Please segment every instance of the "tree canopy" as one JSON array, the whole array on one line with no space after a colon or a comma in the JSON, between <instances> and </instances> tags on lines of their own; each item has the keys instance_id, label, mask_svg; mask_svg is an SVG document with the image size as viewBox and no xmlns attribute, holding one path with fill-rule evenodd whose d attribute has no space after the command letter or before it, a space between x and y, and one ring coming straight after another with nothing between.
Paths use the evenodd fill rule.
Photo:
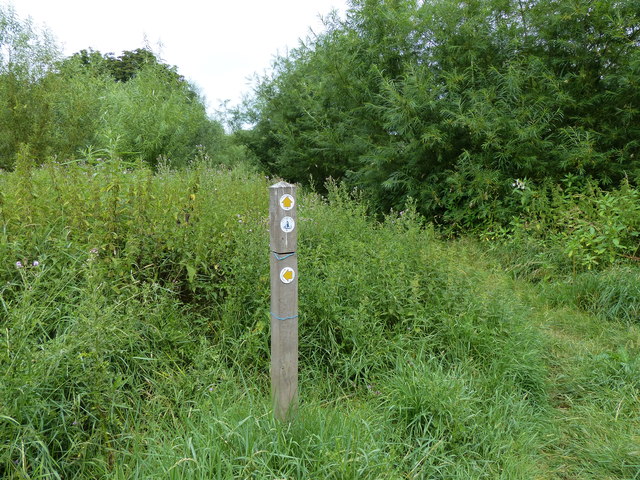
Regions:
<instances>
[{"instance_id":1,"label":"tree canopy","mask_svg":"<svg viewBox=\"0 0 640 480\"><path fill-rule=\"evenodd\" d=\"M409 197L415 199L420 210L438 222L466 226L479 222L506 220L518 205L513 194L515 179L531 185L577 176L594 178L603 185L614 185L626 177L635 183L640 177L639 149L640 129L640 3L636 0L599 0L588 2L573 0L352 0L345 20L329 16L325 33L311 38L287 56L278 58L271 75L260 80L249 116L256 126L250 131L239 133L268 169L293 181L321 183L329 175L367 192L382 209L403 209Z\"/></svg>"},{"instance_id":2,"label":"tree canopy","mask_svg":"<svg viewBox=\"0 0 640 480\"><path fill-rule=\"evenodd\" d=\"M121 55L105 54L88 49L64 59L50 34L34 27L30 20L21 20L11 8L0 6L0 168L12 168L17 154L27 146L30 153L41 162L52 156L64 159L108 154L128 159L141 159L152 166L162 157L175 165L186 163L198 150L211 154L220 149L224 133L221 125L208 117L204 103L197 90L178 73L176 67L165 64L148 48L124 51Z\"/></svg>"},{"instance_id":3,"label":"tree canopy","mask_svg":"<svg viewBox=\"0 0 640 480\"><path fill-rule=\"evenodd\" d=\"M172 78L177 82L186 82L183 76L179 75L176 68L161 62L149 48L138 48L131 51L125 51L120 55L116 57L113 53L102 54L91 49L84 49L72 55L64 62L76 63L96 72L106 73L118 82L126 82L134 78L140 71L149 66L153 66L160 67L168 78Z\"/></svg>"}]
</instances>

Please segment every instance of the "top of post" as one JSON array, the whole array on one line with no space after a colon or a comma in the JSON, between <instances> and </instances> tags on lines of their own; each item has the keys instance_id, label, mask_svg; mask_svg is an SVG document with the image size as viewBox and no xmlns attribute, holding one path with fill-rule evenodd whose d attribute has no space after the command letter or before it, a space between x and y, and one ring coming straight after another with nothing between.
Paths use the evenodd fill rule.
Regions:
<instances>
[{"instance_id":1,"label":"top of post","mask_svg":"<svg viewBox=\"0 0 640 480\"><path fill-rule=\"evenodd\" d=\"M270 203L269 207L270 229L270 246L272 251L279 254L292 253L296 252L297 242L297 232L296 223L297 219L296 208L296 186L282 181L269 187Z\"/></svg>"},{"instance_id":2,"label":"top of post","mask_svg":"<svg viewBox=\"0 0 640 480\"><path fill-rule=\"evenodd\" d=\"M279 182L269 187L270 189L289 188L295 188L295 185L282 181Z\"/></svg>"}]
</instances>

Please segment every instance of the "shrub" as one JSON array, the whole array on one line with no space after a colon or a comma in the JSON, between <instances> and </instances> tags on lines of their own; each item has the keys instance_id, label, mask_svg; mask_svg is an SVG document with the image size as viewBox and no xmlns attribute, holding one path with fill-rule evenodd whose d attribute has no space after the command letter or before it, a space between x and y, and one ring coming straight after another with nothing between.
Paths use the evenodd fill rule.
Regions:
<instances>
[{"instance_id":1,"label":"shrub","mask_svg":"<svg viewBox=\"0 0 640 480\"><path fill-rule=\"evenodd\" d=\"M208 118L204 106L201 101L186 82L178 80L161 65L150 64L143 67L133 78L126 82L112 82L107 89L99 126L96 133L97 139L96 147L111 150L118 156L128 159L140 159L154 167L162 156L173 165L185 166L190 158L194 157L200 145L209 154L217 153L221 146L224 133L221 126Z\"/></svg>"}]
</instances>

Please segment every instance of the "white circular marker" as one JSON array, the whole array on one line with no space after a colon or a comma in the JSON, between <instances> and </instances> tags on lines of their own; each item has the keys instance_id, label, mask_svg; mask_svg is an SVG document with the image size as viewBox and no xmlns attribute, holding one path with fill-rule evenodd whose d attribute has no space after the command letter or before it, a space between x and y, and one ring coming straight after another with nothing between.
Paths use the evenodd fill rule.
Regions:
<instances>
[{"instance_id":1,"label":"white circular marker","mask_svg":"<svg viewBox=\"0 0 640 480\"><path fill-rule=\"evenodd\" d=\"M289 194L285 194L280 197L279 202L280 206L283 210L288 211L292 209L295 205L295 200L293 196Z\"/></svg>"},{"instance_id":2,"label":"white circular marker","mask_svg":"<svg viewBox=\"0 0 640 480\"><path fill-rule=\"evenodd\" d=\"M280 276L279 274L280 279L283 283L288 284L292 282L295 278L295 272L292 268L288 267L284 267L280 272Z\"/></svg>"},{"instance_id":3,"label":"white circular marker","mask_svg":"<svg viewBox=\"0 0 640 480\"><path fill-rule=\"evenodd\" d=\"M295 228L295 221L292 217L286 216L281 219L280 225L281 229L284 233L288 233L292 232Z\"/></svg>"}]
</instances>

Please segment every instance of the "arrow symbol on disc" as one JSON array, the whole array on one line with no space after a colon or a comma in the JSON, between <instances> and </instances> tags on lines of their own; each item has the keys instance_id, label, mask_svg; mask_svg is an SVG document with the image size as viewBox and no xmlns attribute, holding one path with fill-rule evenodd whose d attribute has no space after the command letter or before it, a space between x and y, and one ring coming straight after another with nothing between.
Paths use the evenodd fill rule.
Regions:
<instances>
[{"instance_id":1,"label":"arrow symbol on disc","mask_svg":"<svg viewBox=\"0 0 640 480\"><path fill-rule=\"evenodd\" d=\"M288 267L284 267L280 272L280 279L283 283L287 284L292 283L295 278L295 272L292 268Z\"/></svg>"},{"instance_id":2,"label":"arrow symbol on disc","mask_svg":"<svg viewBox=\"0 0 640 480\"><path fill-rule=\"evenodd\" d=\"M283 277L285 280L292 281L294 277L294 275L293 270L288 270L283 273Z\"/></svg>"}]
</instances>

